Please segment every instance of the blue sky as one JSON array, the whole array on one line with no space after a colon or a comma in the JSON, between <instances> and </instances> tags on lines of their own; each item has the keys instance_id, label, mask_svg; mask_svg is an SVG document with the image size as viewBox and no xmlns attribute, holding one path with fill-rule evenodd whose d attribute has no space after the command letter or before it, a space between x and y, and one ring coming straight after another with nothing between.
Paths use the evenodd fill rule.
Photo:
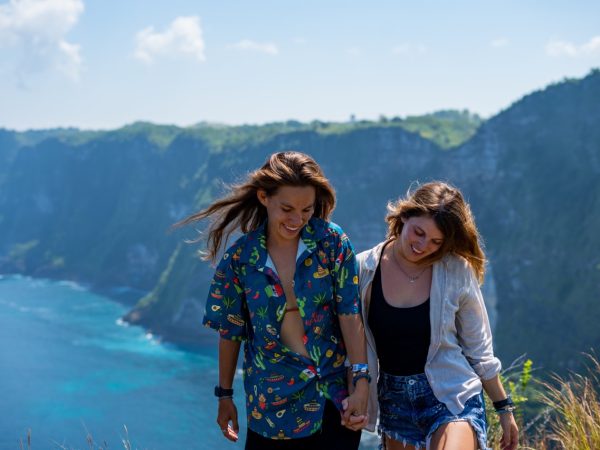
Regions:
<instances>
[{"instance_id":1,"label":"blue sky","mask_svg":"<svg viewBox=\"0 0 600 450\"><path fill-rule=\"evenodd\" d=\"M203 121L233 124L271 122L291 119L347 121L351 114L360 119L421 114L447 108L467 109L489 118L524 95L566 77L583 77L594 67L600 67L600 1L413 1L290 1L86 0L0 0L0 127L20 130L64 126L99 129L115 128L139 120L186 126Z\"/></svg>"}]
</instances>

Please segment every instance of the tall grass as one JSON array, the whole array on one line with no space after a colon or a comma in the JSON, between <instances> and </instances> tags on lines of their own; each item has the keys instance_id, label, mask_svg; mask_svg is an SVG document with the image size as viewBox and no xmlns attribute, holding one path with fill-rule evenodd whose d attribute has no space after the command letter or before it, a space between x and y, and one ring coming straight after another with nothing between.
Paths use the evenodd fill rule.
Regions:
<instances>
[{"instance_id":1,"label":"tall grass","mask_svg":"<svg viewBox=\"0 0 600 450\"><path fill-rule=\"evenodd\" d=\"M552 410L548 423L547 448L556 448L562 450L600 450L600 397L599 393L600 385L600 363L594 355L587 355L590 361L586 374L578 374L574 373L567 379L554 375L550 383L541 383L544 388L541 400Z\"/></svg>"},{"instance_id":2,"label":"tall grass","mask_svg":"<svg viewBox=\"0 0 600 450\"><path fill-rule=\"evenodd\" d=\"M100 443L96 442L91 434L84 425L86 433L86 443L89 450L108 450L109 446L106 442ZM125 435L121 437L121 443L124 449L125 450L133 450L133 448L129 438L127 426L123 425ZM53 448L61 450L77 450L76 447L72 447L65 444L61 444L57 442L53 442ZM31 434L31 429L30 428L27 433L26 444L27 442L27 450L32 450L31 441L32 441ZM23 439L19 439L19 446L20 450L25 450Z\"/></svg>"},{"instance_id":3,"label":"tall grass","mask_svg":"<svg viewBox=\"0 0 600 450\"><path fill-rule=\"evenodd\" d=\"M600 363L595 355L586 355L589 363L581 374L573 373L565 378L554 374L548 382L534 379L531 360L521 359L512 364L501 376L517 407L515 416L520 432L520 449L527 450L600 450ZM489 400L486 402L488 423L488 445L494 450L502 450L500 443L502 432L497 416Z\"/></svg>"}]
</instances>

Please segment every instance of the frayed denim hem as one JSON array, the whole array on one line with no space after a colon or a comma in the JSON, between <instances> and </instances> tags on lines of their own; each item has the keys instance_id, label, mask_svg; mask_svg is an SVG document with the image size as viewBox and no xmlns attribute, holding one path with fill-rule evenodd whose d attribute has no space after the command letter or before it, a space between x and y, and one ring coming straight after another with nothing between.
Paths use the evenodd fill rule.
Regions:
<instances>
[{"instance_id":1,"label":"frayed denim hem","mask_svg":"<svg viewBox=\"0 0 600 450\"><path fill-rule=\"evenodd\" d=\"M403 437L399 432L386 430L379 426L378 428L378 432L381 441L379 446L379 450L386 450L386 446L385 437L400 442L405 446L410 445L414 446L416 450L426 450L427 446L425 441L417 441Z\"/></svg>"},{"instance_id":2,"label":"frayed denim hem","mask_svg":"<svg viewBox=\"0 0 600 450\"><path fill-rule=\"evenodd\" d=\"M442 425L454 422L468 422L471 427L475 432L477 437L479 450L493 450L487 446L487 437L483 430L477 425L473 419L466 418L452 417L447 417L438 423L434 424L427 437L426 444L426 448L429 449L431 441L432 436Z\"/></svg>"}]
</instances>

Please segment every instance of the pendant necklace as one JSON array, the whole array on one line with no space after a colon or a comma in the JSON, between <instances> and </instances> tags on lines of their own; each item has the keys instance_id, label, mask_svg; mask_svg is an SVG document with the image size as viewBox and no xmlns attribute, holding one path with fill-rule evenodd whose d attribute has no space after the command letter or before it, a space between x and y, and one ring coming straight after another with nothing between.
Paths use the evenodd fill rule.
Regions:
<instances>
[{"instance_id":1,"label":"pendant necklace","mask_svg":"<svg viewBox=\"0 0 600 450\"><path fill-rule=\"evenodd\" d=\"M396 240L392 246L392 250L394 261L400 270L408 279L410 283L414 283L425 271L428 267L428 265L424 268L416 275L411 276L404 270L399 261L395 247L397 240Z\"/></svg>"}]
</instances>

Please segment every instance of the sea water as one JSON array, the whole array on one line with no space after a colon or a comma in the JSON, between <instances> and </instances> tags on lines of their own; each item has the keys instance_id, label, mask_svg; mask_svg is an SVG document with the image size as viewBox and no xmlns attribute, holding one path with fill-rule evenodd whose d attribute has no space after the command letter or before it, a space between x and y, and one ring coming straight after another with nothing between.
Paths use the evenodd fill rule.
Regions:
<instances>
[{"instance_id":1,"label":"sea water","mask_svg":"<svg viewBox=\"0 0 600 450\"><path fill-rule=\"evenodd\" d=\"M0 276L0 449L19 449L21 440L27 449L27 436L30 429L32 450L105 448L124 449L126 441L135 449L175 450L184 449L242 449L246 426L241 379L238 372L234 384L240 423L240 442L234 444L224 439L215 421L217 404L212 391L217 379L217 361L215 344L189 351L161 342L140 327L126 325L120 319L127 310L122 304L93 293L74 283L43 280L19 276ZM362 449L374 448L363 440Z\"/></svg>"}]
</instances>

